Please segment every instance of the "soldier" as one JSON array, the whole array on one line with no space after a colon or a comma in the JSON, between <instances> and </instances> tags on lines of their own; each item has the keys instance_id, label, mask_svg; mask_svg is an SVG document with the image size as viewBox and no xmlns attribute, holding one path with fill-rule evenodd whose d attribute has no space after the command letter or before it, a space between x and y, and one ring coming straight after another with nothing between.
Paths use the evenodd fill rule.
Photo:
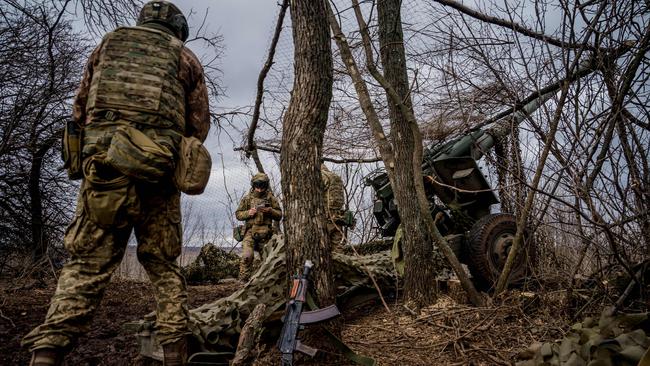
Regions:
<instances>
[{"instance_id":1,"label":"soldier","mask_svg":"<svg viewBox=\"0 0 650 366\"><path fill-rule=\"evenodd\" d=\"M251 275L254 256L254 251L261 253L263 246L273 234L273 220L280 220L282 217L282 212L278 201L269 189L269 179L267 175L263 173L256 173L251 180L251 191L243 197L236 211L236 218L241 221L245 221L244 236L242 243L243 250L240 262L240 268L239 279L242 281L247 281Z\"/></svg>"},{"instance_id":2,"label":"soldier","mask_svg":"<svg viewBox=\"0 0 650 366\"><path fill-rule=\"evenodd\" d=\"M327 217L327 230L333 250L341 250L345 242L344 232L343 230L345 195L344 185L342 179L336 174L330 171L323 162L321 165L321 171L324 187L323 199Z\"/></svg>"},{"instance_id":3,"label":"soldier","mask_svg":"<svg viewBox=\"0 0 650 366\"><path fill-rule=\"evenodd\" d=\"M120 264L133 229L137 240L137 256L151 280L157 302L156 317L156 333L164 352L164 365L184 365L187 357L186 336L189 332L186 284L175 261L181 252L181 225L180 192L172 182L173 168L178 161L178 147L183 136L205 140L210 126L209 121L208 95L202 67L198 59L184 44L188 36L188 27L185 17L177 7L167 1L155 0L143 5L135 27L121 27L107 34L91 55L73 105L73 121L83 129L83 143L80 160L84 169L75 217L65 233L64 244L71 257L62 270L44 323L25 336L22 343L32 351L31 366L62 365L64 356L87 330L114 270ZM138 173L151 173L149 179L138 179ZM140 156L128 154L139 150Z\"/></svg>"}]
</instances>

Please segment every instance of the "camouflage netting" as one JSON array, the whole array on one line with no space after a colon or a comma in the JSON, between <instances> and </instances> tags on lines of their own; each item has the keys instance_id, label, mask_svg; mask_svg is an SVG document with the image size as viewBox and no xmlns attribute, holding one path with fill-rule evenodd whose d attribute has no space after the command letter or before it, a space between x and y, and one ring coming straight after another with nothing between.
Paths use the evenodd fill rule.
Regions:
<instances>
[{"instance_id":1,"label":"camouflage netting","mask_svg":"<svg viewBox=\"0 0 650 366\"><path fill-rule=\"evenodd\" d=\"M602 366L636 366L650 345L650 339L647 334L650 329L650 322L646 313L609 316L604 313L599 320L588 318L582 322L574 325L564 339L551 343L535 343L520 357L526 361L517 362L516 366L558 365L569 366L595 365Z\"/></svg>"},{"instance_id":2,"label":"camouflage netting","mask_svg":"<svg viewBox=\"0 0 650 366\"><path fill-rule=\"evenodd\" d=\"M257 304L262 303L267 305L264 318L268 318L274 312L281 309L286 300L286 268L284 242L281 236L275 234L264 248L263 261L251 278L242 288L229 296L199 307L190 311L190 330L202 351L234 351L243 323ZM372 283L367 273L370 272L375 280L382 289L394 286L395 281L391 259L387 251L374 254L355 257L337 253L333 254L336 287L344 290L354 287L371 287ZM138 338L141 345L141 353L147 357L159 358L161 354L160 349L156 342L153 327L154 314L150 314L138 327Z\"/></svg>"},{"instance_id":3,"label":"camouflage netting","mask_svg":"<svg viewBox=\"0 0 650 366\"><path fill-rule=\"evenodd\" d=\"M349 245L343 246L343 254L352 255L356 254L363 255L372 254L377 253L383 251L387 251L391 249L393 245L393 240L383 240L379 239L362 243L353 247Z\"/></svg>"},{"instance_id":4,"label":"camouflage netting","mask_svg":"<svg viewBox=\"0 0 650 366\"><path fill-rule=\"evenodd\" d=\"M218 247L212 243L208 243L202 247L200 252L196 259L190 264L180 269L183 275L189 284L210 283L215 283L222 279L229 278L236 278L239 270L239 257L237 254L230 252Z\"/></svg>"}]
</instances>

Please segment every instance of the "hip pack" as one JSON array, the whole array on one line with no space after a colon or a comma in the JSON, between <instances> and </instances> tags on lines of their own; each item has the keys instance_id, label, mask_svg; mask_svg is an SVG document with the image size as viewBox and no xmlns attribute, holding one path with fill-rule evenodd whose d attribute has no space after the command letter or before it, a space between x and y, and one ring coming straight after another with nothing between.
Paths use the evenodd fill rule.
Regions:
<instances>
[{"instance_id":1,"label":"hip pack","mask_svg":"<svg viewBox=\"0 0 650 366\"><path fill-rule=\"evenodd\" d=\"M136 180L152 183L157 183L166 175L172 172L174 164L174 158L172 152L165 146L154 141L142 132L130 126L126 125L118 128L112 138L106 156L106 163L125 175Z\"/></svg>"}]
</instances>

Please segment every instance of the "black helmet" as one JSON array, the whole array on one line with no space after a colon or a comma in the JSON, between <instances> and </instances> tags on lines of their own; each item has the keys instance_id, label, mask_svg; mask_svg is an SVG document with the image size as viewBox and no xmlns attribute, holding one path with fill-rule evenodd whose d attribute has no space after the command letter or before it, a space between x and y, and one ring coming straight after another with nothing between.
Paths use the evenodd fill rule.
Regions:
<instances>
[{"instance_id":1,"label":"black helmet","mask_svg":"<svg viewBox=\"0 0 650 366\"><path fill-rule=\"evenodd\" d=\"M179 8L170 2L162 0L155 0L149 2L144 5L140 13L137 21L137 25L140 25L148 23L156 23L165 26L174 32L179 39L186 41L189 35L189 30L186 18L182 13Z\"/></svg>"}]
</instances>

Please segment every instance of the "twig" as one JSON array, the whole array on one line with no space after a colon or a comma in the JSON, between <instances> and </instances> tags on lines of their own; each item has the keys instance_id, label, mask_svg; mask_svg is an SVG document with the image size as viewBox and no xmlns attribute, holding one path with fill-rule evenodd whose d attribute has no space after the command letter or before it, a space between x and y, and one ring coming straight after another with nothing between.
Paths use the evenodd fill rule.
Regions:
<instances>
[{"instance_id":1,"label":"twig","mask_svg":"<svg viewBox=\"0 0 650 366\"><path fill-rule=\"evenodd\" d=\"M640 283L642 273L644 273L647 266L647 262L642 265L628 284L623 294L619 298L613 306L608 308L606 311L607 316L611 316L620 308L631 293L634 288L636 283Z\"/></svg>"},{"instance_id":2,"label":"twig","mask_svg":"<svg viewBox=\"0 0 650 366\"><path fill-rule=\"evenodd\" d=\"M379 296L384 307L389 314L392 314L392 312L388 306L383 295L381 290L376 281L370 270L364 265L363 266L363 270L367 273L373 284L378 293ZM353 245L349 247L351 247L354 253L357 257L360 257L355 247Z\"/></svg>"},{"instance_id":3,"label":"twig","mask_svg":"<svg viewBox=\"0 0 650 366\"><path fill-rule=\"evenodd\" d=\"M259 172L265 172L259 159L254 141L254 137L258 122L264 89L264 81L269 71L272 66L278 40L281 32L286 10L289 4L288 0L284 0L281 5L272 41L269 49L269 53L265 64L258 77L256 99L251 124L248 131L246 152L248 156L252 156Z\"/></svg>"},{"instance_id":4,"label":"twig","mask_svg":"<svg viewBox=\"0 0 650 366\"><path fill-rule=\"evenodd\" d=\"M0 306L0 318L7 320L12 326L12 328L16 328L16 326L15 324L9 317L5 316L2 312L2 308L5 304L7 299L3 295L3 300L1 305Z\"/></svg>"}]
</instances>

